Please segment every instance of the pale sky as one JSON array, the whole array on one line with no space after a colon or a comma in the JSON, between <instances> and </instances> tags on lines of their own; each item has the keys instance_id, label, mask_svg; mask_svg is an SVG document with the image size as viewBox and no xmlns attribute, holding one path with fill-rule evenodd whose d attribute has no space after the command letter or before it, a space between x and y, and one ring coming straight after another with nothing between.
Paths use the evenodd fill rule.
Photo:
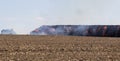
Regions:
<instances>
[{"instance_id":1,"label":"pale sky","mask_svg":"<svg viewBox=\"0 0 120 61\"><path fill-rule=\"evenodd\" d=\"M85 24L94 25L120 25L120 0L0 0L0 30L3 29L11 29L11 28L15 30L17 34L28 34L28 33L36 28L40 27L40 25L68 25L66 24L73 25L87 25Z\"/></svg>"}]
</instances>

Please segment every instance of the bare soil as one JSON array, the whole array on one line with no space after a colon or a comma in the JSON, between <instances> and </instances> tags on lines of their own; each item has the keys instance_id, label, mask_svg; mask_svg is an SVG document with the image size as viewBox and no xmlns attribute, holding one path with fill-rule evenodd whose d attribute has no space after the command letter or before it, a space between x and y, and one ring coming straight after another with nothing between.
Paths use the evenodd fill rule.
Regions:
<instances>
[{"instance_id":1,"label":"bare soil","mask_svg":"<svg viewBox=\"0 0 120 61\"><path fill-rule=\"evenodd\" d=\"M100 37L88 37L70 36L37 36L19 35L1 35L0 38L0 61L120 61L120 38Z\"/></svg>"}]
</instances>

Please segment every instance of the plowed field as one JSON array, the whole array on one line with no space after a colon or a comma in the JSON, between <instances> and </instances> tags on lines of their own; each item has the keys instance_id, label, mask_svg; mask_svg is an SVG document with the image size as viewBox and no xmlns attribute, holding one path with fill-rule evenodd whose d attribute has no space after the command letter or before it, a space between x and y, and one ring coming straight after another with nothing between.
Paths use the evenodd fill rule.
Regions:
<instances>
[{"instance_id":1,"label":"plowed field","mask_svg":"<svg viewBox=\"0 0 120 61\"><path fill-rule=\"evenodd\" d=\"M69 36L37 36L19 35L1 35L0 38L0 61L120 61L120 38L100 37L87 37Z\"/></svg>"}]
</instances>

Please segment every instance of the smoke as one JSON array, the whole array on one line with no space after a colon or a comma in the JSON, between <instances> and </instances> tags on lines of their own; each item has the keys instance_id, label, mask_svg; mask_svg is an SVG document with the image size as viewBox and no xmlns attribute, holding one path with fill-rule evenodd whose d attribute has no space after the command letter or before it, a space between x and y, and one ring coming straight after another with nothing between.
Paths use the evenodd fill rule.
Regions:
<instances>
[{"instance_id":1,"label":"smoke","mask_svg":"<svg viewBox=\"0 0 120 61\"><path fill-rule=\"evenodd\" d=\"M89 27L90 26L86 26L80 25L82 26L77 26L77 27L74 32L75 32L75 36L76 35L86 36L87 34L87 30Z\"/></svg>"},{"instance_id":2,"label":"smoke","mask_svg":"<svg viewBox=\"0 0 120 61\"><path fill-rule=\"evenodd\" d=\"M1 29L1 34L12 34L10 35L14 34L13 35L17 33L12 29L3 29L2 31Z\"/></svg>"},{"instance_id":3,"label":"smoke","mask_svg":"<svg viewBox=\"0 0 120 61\"><path fill-rule=\"evenodd\" d=\"M61 35L76 36L94 36L109 37L120 37L120 26L118 25L55 25L51 26L49 25L45 25L43 26L42 26L34 30L29 34L34 35Z\"/></svg>"}]
</instances>

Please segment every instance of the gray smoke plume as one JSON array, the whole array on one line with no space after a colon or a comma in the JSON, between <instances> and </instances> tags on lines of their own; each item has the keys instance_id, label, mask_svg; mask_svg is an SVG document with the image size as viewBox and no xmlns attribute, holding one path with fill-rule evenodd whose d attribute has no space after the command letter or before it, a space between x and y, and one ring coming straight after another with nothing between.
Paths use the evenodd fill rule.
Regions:
<instances>
[{"instance_id":1,"label":"gray smoke plume","mask_svg":"<svg viewBox=\"0 0 120 61\"><path fill-rule=\"evenodd\" d=\"M106 36L113 37L120 37L120 26L118 25L59 25L49 26L51 25L47 26L49 25L45 25L43 26L42 26L36 29L29 34L34 35L64 35L79 36L105 36L108 37Z\"/></svg>"},{"instance_id":2,"label":"gray smoke plume","mask_svg":"<svg viewBox=\"0 0 120 61\"><path fill-rule=\"evenodd\" d=\"M12 29L3 29L2 31L1 29L1 34L9 34L13 35L17 33Z\"/></svg>"}]
</instances>

